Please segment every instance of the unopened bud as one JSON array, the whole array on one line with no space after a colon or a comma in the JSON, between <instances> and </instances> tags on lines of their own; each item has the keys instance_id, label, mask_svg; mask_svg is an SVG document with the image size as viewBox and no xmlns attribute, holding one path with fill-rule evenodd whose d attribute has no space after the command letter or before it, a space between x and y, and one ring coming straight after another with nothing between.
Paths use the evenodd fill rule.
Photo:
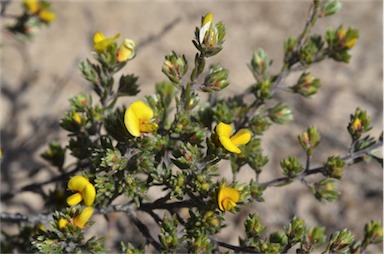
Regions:
<instances>
[{"instance_id":1,"label":"unopened bud","mask_svg":"<svg viewBox=\"0 0 384 254\"><path fill-rule=\"evenodd\" d=\"M317 91L320 87L320 81L319 79L315 79L310 73L303 73L300 77L296 85L293 86L292 89L294 92L306 97L308 97L316 93Z\"/></svg>"}]
</instances>

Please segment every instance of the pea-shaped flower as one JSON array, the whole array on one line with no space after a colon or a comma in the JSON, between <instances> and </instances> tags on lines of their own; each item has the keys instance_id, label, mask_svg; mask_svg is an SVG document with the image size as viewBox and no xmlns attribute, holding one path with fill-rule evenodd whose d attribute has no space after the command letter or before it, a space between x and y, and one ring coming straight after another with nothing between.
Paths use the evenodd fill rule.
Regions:
<instances>
[{"instance_id":1,"label":"pea-shaped flower","mask_svg":"<svg viewBox=\"0 0 384 254\"><path fill-rule=\"evenodd\" d=\"M42 21L46 23L50 23L56 19L56 14L53 12L47 9L44 9L39 12L39 17Z\"/></svg>"},{"instance_id":2,"label":"pea-shaped flower","mask_svg":"<svg viewBox=\"0 0 384 254\"><path fill-rule=\"evenodd\" d=\"M71 206L74 206L78 204L79 204L83 199L86 206L90 206L94 203L96 195L96 191L95 188L85 177L81 176L74 176L69 180L68 184L68 188L73 191L76 191L76 193L72 195L67 198L67 204Z\"/></svg>"},{"instance_id":3,"label":"pea-shaped flower","mask_svg":"<svg viewBox=\"0 0 384 254\"><path fill-rule=\"evenodd\" d=\"M126 127L128 131L132 136L139 137L141 136L141 133L147 133L156 131L159 126L155 123L150 121L154 116L153 110L146 104L142 101L139 100L132 103L127 109L125 113L124 122Z\"/></svg>"},{"instance_id":4,"label":"pea-shaped flower","mask_svg":"<svg viewBox=\"0 0 384 254\"><path fill-rule=\"evenodd\" d=\"M199 32L199 40L200 44L205 44L208 46L212 46L217 44L218 40L218 32L217 28L213 22L213 16L211 12L209 12L203 17L202 21L202 25Z\"/></svg>"},{"instance_id":5,"label":"pea-shaped flower","mask_svg":"<svg viewBox=\"0 0 384 254\"><path fill-rule=\"evenodd\" d=\"M85 224L86 224L93 214L93 208L91 207L86 207L79 215L75 216L72 220L72 224L78 227L83 228ZM59 229L62 229L66 227L70 223L67 219L61 218L60 220L59 218L58 225Z\"/></svg>"},{"instance_id":6,"label":"pea-shaped flower","mask_svg":"<svg viewBox=\"0 0 384 254\"><path fill-rule=\"evenodd\" d=\"M124 40L120 47L118 52L117 53L117 61L119 62L123 62L132 59L135 55L135 42L132 40L128 39L124 39Z\"/></svg>"},{"instance_id":7,"label":"pea-shaped flower","mask_svg":"<svg viewBox=\"0 0 384 254\"><path fill-rule=\"evenodd\" d=\"M230 152L236 153L240 155L241 151L238 147L240 145L246 144L250 141L251 137L251 132L247 129L242 129L238 131L235 135L231 136L232 131L232 127L231 125L221 122L217 125L216 130L216 132L219 138L220 143L222 144L224 148Z\"/></svg>"},{"instance_id":8,"label":"pea-shaped flower","mask_svg":"<svg viewBox=\"0 0 384 254\"><path fill-rule=\"evenodd\" d=\"M83 228L84 226L91 217L93 214L93 208L91 207L86 207L80 214L73 218L73 225L77 226L78 227Z\"/></svg>"},{"instance_id":9,"label":"pea-shaped flower","mask_svg":"<svg viewBox=\"0 0 384 254\"><path fill-rule=\"evenodd\" d=\"M236 205L236 204L240 199L240 195L239 191L233 188L229 187L228 188L224 182L220 188L218 195L218 205L220 210L223 211L229 211L233 209Z\"/></svg>"},{"instance_id":10,"label":"pea-shaped flower","mask_svg":"<svg viewBox=\"0 0 384 254\"><path fill-rule=\"evenodd\" d=\"M108 48L120 35L121 34L117 34L113 37L109 38L105 38L104 34L103 34L100 32L96 32L94 35L93 39L94 41L94 50L95 50L99 53Z\"/></svg>"}]
</instances>

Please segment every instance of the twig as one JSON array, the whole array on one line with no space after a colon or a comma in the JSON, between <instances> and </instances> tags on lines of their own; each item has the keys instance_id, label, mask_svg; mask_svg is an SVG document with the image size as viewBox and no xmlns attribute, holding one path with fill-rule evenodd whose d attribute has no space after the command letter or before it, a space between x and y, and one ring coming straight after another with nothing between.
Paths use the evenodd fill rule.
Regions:
<instances>
[{"instance_id":1,"label":"twig","mask_svg":"<svg viewBox=\"0 0 384 254\"><path fill-rule=\"evenodd\" d=\"M232 245L218 240L213 238L209 238L213 243L219 246L232 250L236 252L256 253L260 253L255 250L248 247L244 247Z\"/></svg>"},{"instance_id":2,"label":"twig","mask_svg":"<svg viewBox=\"0 0 384 254\"><path fill-rule=\"evenodd\" d=\"M309 175L311 175L323 172L324 168L323 166L311 169L305 171L301 174L295 177L283 177L262 183L260 183L260 186L269 187L277 186L286 182L301 178L303 178ZM383 143L384 142L380 141L375 144L367 148L345 156L341 159L346 163L349 164L355 160L361 158L365 155L371 153L369 152L383 146Z\"/></svg>"}]
</instances>

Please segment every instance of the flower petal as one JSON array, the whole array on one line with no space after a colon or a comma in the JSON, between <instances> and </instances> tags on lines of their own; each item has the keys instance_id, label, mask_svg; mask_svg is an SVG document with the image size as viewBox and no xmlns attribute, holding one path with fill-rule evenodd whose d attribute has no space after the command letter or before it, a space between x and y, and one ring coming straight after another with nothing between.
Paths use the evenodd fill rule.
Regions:
<instances>
[{"instance_id":1,"label":"flower petal","mask_svg":"<svg viewBox=\"0 0 384 254\"><path fill-rule=\"evenodd\" d=\"M145 123L140 125L140 131L143 132L147 133L156 131L158 127L159 126L155 123Z\"/></svg>"},{"instance_id":2,"label":"flower petal","mask_svg":"<svg viewBox=\"0 0 384 254\"><path fill-rule=\"evenodd\" d=\"M226 124L222 122L221 122L217 125L216 130L216 132L218 136L223 136L229 138L231 134L232 130L232 126L228 124Z\"/></svg>"},{"instance_id":3,"label":"flower petal","mask_svg":"<svg viewBox=\"0 0 384 254\"><path fill-rule=\"evenodd\" d=\"M143 122L152 119L154 115L153 111L147 104L142 101L138 100L140 101L134 101L136 102L132 103L130 107L131 107L134 113L135 113L139 120Z\"/></svg>"},{"instance_id":4,"label":"flower petal","mask_svg":"<svg viewBox=\"0 0 384 254\"><path fill-rule=\"evenodd\" d=\"M129 39L125 39L120 47L118 52L117 54L117 58L118 62L123 62L133 58L135 54L135 43L134 41Z\"/></svg>"},{"instance_id":5,"label":"flower petal","mask_svg":"<svg viewBox=\"0 0 384 254\"><path fill-rule=\"evenodd\" d=\"M133 110L133 109L131 106L127 108L125 113L124 120L125 125L128 131L131 135L136 137L140 137L141 134L140 129L140 123L139 119Z\"/></svg>"},{"instance_id":6,"label":"flower petal","mask_svg":"<svg viewBox=\"0 0 384 254\"><path fill-rule=\"evenodd\" d=\"M77 216L73 218L73 224L78 227L83 228L84 226L91 217L93 214L93 208L91 207L87 207Z\"/></svg>"},{"instance_id":7,"label":"flower petal","mask_svg":"<svg viewBox=\"0 0 384 254\"><path fill-rule=\"evenodd\" d=\"M121 34L116 34L114 37L101 39L104 35L101 34L102 33L97 34L97 32L94 36L94 49L99 53L100 53L115 41L120 35ZM103 35L101 36L99 35Z\"/></svg>"},{"instance_id":8,"label":"flower petal","mask_svg":"<svg viewBox=\"0 0 384 254\"><path fill-rule=\"evenodd\" d=\"M70 179L69 179L68 183L68 187L70 190L77 191L83 191L86 185L90 183L89 182L88 179L83 176L75 176Z\"/></svg>"},{"instance_id":9,"label":"flower petal","mask_svg":"<svg viewBox=\"0 0 384 254\"><path fill-rule=\"evenodd\" d=\"M241 129L234 135L230 138L233 144L236 145L241 145L246 144L250 141L251 137L251 132L247 129Z\"/></svg>"},{"instance_id":10,"label":"flower petal","mask_svg":"<svg viewBox=\"0 0 384 254\"><path fill-rule=\"evenodd\" d=\"M87 184L83 192L84 202L86 206L90 206L94 203L96 195L96 191L94 186L90 183L88 184Z\"/></svg>"},{"instance_id":11,"label":"flower petal","mask_svg":"<svg viewBox=\"0 0 384 254\"><path fill-rule=\"evenodd\" d=\"M74 206L78 204L82 201L83 198L82 195L78 192L68 197L66 201L69 206Z\"/></svg>"},{"instance_id":12,"label":"flower petal","mask_svg":"<svg viewBox=\"0 0 384 254\"><path fill-rule=\"evenodd\" d=\"M233 143L230 138L224 136L220 136L219 138L220 142L223 146L224 148L230 152L237 153L235 154L240 154L241 152L241 150L234 144Z\"/></svg>"},{"instance_id":13,"label":"flower petal","mask_svg":"<svg viewBox=\"0 0 384 254\"><path fill-rule=\"evenodd\" d=\"M58 227L61 229L67 226L69 222L68 220L62 218L60 219L59 219L58 223Z\"/></svg>"},{"instance_id":14,"label":"flower petal","mask_svg":"<svg viewBox=\"0 0 384 254\"><path fill-rule=\"evenodd\" d=\"M219 190L218 199L218 203L219 209L223 211L228 210L229 210L236 205L236 204L240 199L240 195L239 191L235 189L230 187L226 187L224 183ZM228 207L231 206L230 208Z\"/></svg>"},{"instance_id":15,"label":"flower petal","mask_svg":"<svg viewBox=\"0 0 384 254\"><path fill-rule=\"evenodd\" d=\"M73 191L77 191L82 192L86 186L90 182L85 177L81 176L73 176L68 182L68 188Z\"/></svg>"}]
</instances>

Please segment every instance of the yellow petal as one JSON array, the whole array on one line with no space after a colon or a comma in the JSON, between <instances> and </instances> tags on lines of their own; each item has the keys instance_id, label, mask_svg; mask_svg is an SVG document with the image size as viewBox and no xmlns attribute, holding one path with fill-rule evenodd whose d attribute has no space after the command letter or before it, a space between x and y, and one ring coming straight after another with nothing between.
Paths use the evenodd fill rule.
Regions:
<instances>
[{"instance_id":1,"label":"yellow petal","mask_svg":"<svg viewBox=\"0 0 384 254\"><path fill-rule=\"evenodd\" d=\"M229 199L226 199L222 201L222 207L225 208L223 209L228 211L230 210L237 205L236 204L236 203Z\"/></svg>"},{"instance_id":2,"label":"yellow petal","mask_svg":"<svg viewBox=\"0 0 384 254\"><path fill-rule=\"evenodd\" d=\"M101 52L113 43L120 35L121 34L116 34L114 37L110 38L105 38L101 40L99 39L101 38L100 35L101 33L98 35L95 34L94 39L94 49L99 53ZM95 36L96 36L96 40L96 43L95 40Z\"/></svg>"},{"instance_id":3,"label":"yellow petal","mask_svg":"<svg viewBox=\"0 0 384 254\"><path fill-rule=\"evenodd\" d=\"M141 134L141 128L142 124L144 130L149 129L156 127L157 129L157 124L150 126L152 125L150 125L146 127L147 121L148 121L153 118L154 113L150 107L142 101L138 100L140 101L136 101L129 106L125 113L125 117L124 119L125 125L132 136L139 137Z\"/></svg>"},{"instance_id":4,"label":"yellow petal","mask_svg":"<svg viewBox=\"0 0 384 254\"><path fill-rule=\"evenodd\" d=\"M56 14L53 12L49 10L45 9L43 10L41 10L39 14L39 18L43 21L47 23L49 23L55 20L56 18Z\"/></svg>"},{"instance_id":5,"label":"yellow petal","mask_svg":"<svg viewBox=\"0 0 384 254\"><path fill-rule=\"evenodd\" d=\"M216 132L218 136L223 136L229 138L231 134L232 130L232 126L228 124L226 124L222 122L221 122L217 125L216 130Z\"/></svg>"},{"instance_id":6,"label":"yellow petal","mask_svg":"<svg viewBox=\"0 0 384 254\"><path fill-rule=\"evenodd\" d=\"M213 16L211 12L208 12L204 17L202 22L202 26L206 25L208 22L212 22L213 18Z\"/></svg>"},{"instance_id":7,"label":"yellow petal","mask_svg":"<svg viewBox=\"0 0 384 254\"><path fill-rule=\"evenodd\" d=\"M94 203L96 195L96 191L94 186L90 183L88 184L87 184L83 192L84 202L86 206L90 206Z\"/></svg>"},{"instance_id":8,"label":"yellow petal","mask_svg":"<svg viewBox=\"0 0 384 254\"><path fill-rule=\"evenodd\" d=\"M157 130L158 126L156 123L145 123L140 125L140 131L146 133L153 132Z\"/></svg>"},{"instance_id":9,"label":"yellow petal","mask_svg":"<svg viewBox=\"0 0 384 254\"><path fill-rule=\"evenodd\" d=\"M73 176L68 182L68 188L73 191L77 191L82 192L86 186L90 182L85 177L81 176Z\"/></svg>"},{"instance_id":10,"label":"yellow petal","mask_svg":"<svg viewBox=\"0 0 384 254\"><path fill-rule=\"evenodd\" d=\"M349 48L349 49L353 47L357 41L357 38L352 38L354 39L351 39L345 43L345 47Z\"/></svg>"},{"instance_id":11,"label":"yellow petal","mask_svg":"<svg viewBox=\"0 0 384 254\"><path fill-rule=\"evenodd\" d=\"M224 183L220 188L218 196L218 201L219 209L223 211L228 210L229 210L236 205L236 204L240 199L240 195L239 191L235 189L230 187L226 187ZM225 209L229 207L230 206L232 207L229 209Z\"/></svg>"},{"instance_id":12,"label":"yellow petal","mask_svg":"<svg viewBox=\"0 0 384 254\"><path fill-rule=\"evenodd\" d=\"M140 129L140 123L138 118L134 112L132 107L128 107L126 110L124 118L124 122L127 129L130 134L135 137L140 137L141 134Z\"/></svg>"},{"instance_id":13,"label":"yellow petal","mask_svg":"<svg viewBox=\"0 0 384 254\"><path fill-rule=\"evenodd\" d=\"M59 218L58 225L60 229L61 229L67 226L69 222L68 221L68 220L61 218L60 220Z\"/></svg>"},{"instance_id":14,"label":"yellow petal","mask_svg":"<svg viewBox=\"0 0 384 254\"><path fill-rule=\"evenodd\" d=\"M249 130L245 129L242 129L239 131L234 135L230 138L233 144L237 146L240 145L246 144L250 141L251 137L251 132Z\"/></svg>"},{"instance_id":15,"label":"yellow petal","mask_svg":"<svg viewBox=\"0 0 384 254\"><path fill-rule=\"evenodd\" d=\"M140 120L141 121L143 122L152 119L154 114L152 110L147 104L142 101L137 101L133 103L132 103L130 107L131 107L133 111Z\"/></svg>"},{"instance_id":16,"label":"yellow petal","mask_svg":"<svg viewBox=\"0 0 384 254\"><path fill-rule=\"evenodd\" d=\"M101 32L96 32L94 35L93 39L95 44L96 43L97 43L105 39L105 37Z\"/></svg>"},{"instance_id":17,"label":"yellow petal","mask_svg":"<svg viewBox=\"0 0 384 254\"><path fill-rule=\"evenodd\" d=\"M129 39L125 39L120 47L118 52L117 54L117 58L118 62L123 62L133 58L135 54L135 45L134 41Z\"/></svg>"},{"instance_id":18,"label":"yellow petal","mask_svg":"<svg viewBox=\"0 0 384 254\"><path fill-rule=\"evenodd\" d=\"M93 214L93 208L91 207L87 207L77 216L73 219L73 224L78 227L83 228L84 226L91 217Z\"/></svg>"},{"instance_id":19,"label":"yellow petal","mask_svg":"<svg viewBox=\"0 0 384 254\"><path fill-rule=\"evenodd\" d=\"M235 154L240 154L241 152L241 150L234 144L233 143L230 138L224 136L220 136L219 138L220 142L223 146L224 148L230 152L237 153Z\"/></svg>"},{"instance_id":20,"label":"yellow petal","mask_svg":"<svg viewBox=\"0 0 384 254\"><path fill-rule=\"evenodd\" d=\"M40 2L37 0L24 0L23 2L24 6L27 10L29 13L34 14L38 12L40 8Z\"/></svg>"},{"instance_id":21,"label":"yellow petal","mask_svg":"<svg viewBox=\"0 0 384 254\"><path fill-rule=\"evenodd\" d=\"M74 206L78 204L82 201L83 197L82 196L80 193L76 193L68 197L66 201L69 206Z\"/></svg>"}]
</instances>

